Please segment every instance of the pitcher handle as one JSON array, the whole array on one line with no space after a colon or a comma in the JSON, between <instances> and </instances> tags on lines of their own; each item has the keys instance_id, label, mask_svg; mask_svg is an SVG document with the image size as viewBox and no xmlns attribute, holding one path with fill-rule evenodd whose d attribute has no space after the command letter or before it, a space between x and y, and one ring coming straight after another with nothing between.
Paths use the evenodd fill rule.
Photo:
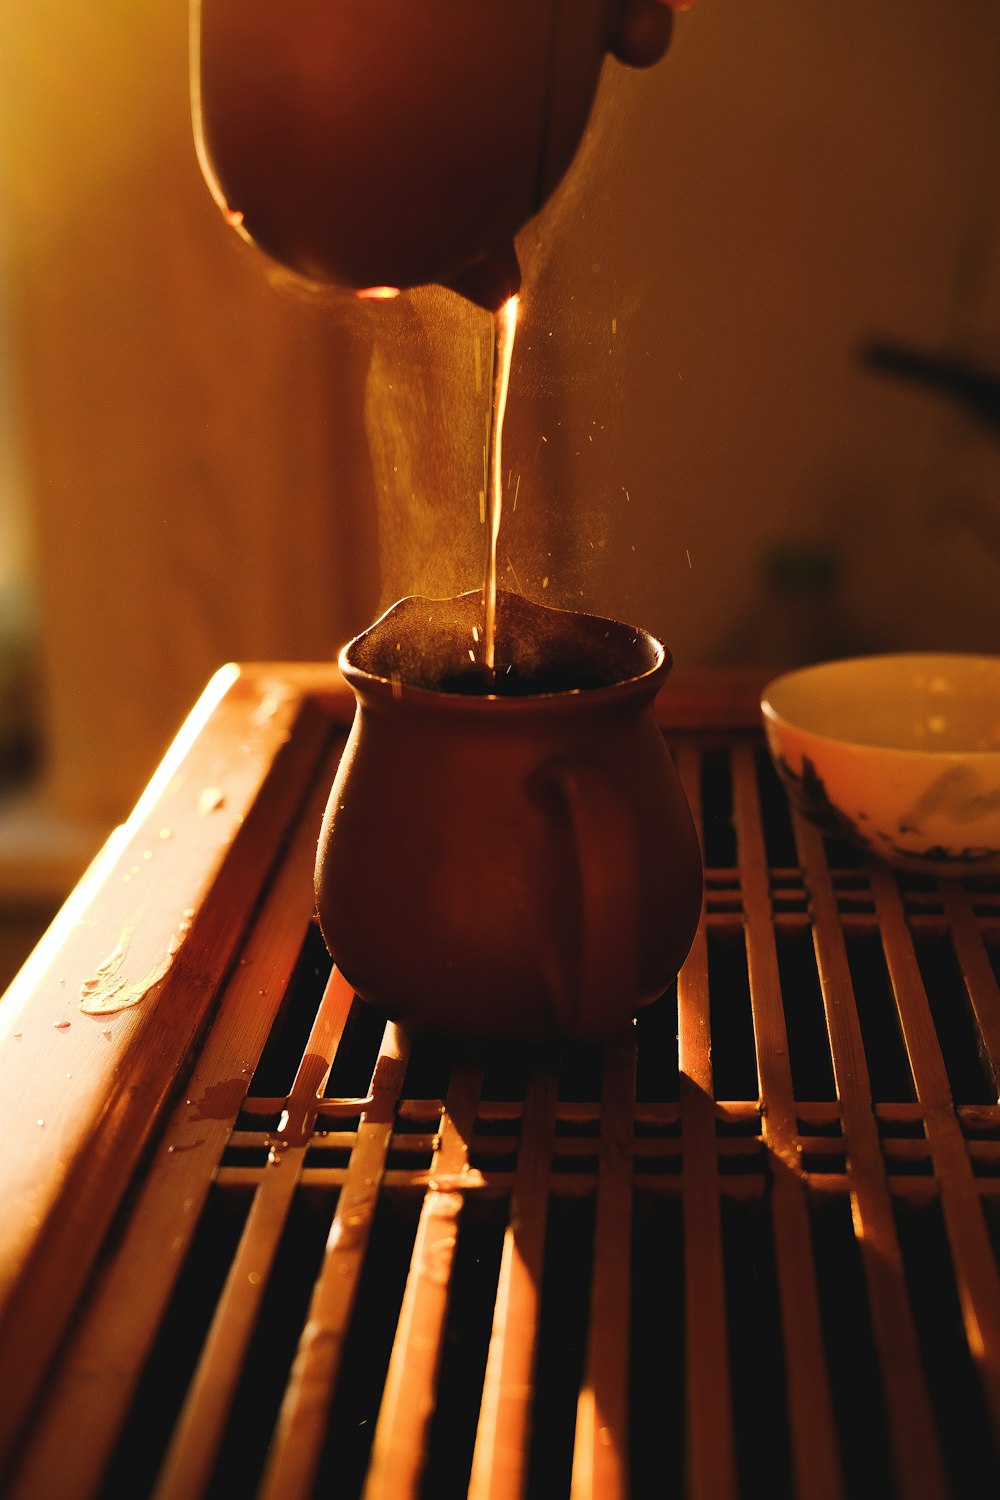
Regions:
<instances>
[{"instance_id":1,"label":"pitcher handle","mask_svg":"<svg viewBox=\"0 0 1000 1500\"><path fill-rule=\"evenodd\" d=\"M633 1014L637 989L638 957L638 851L634 815L606 774L596 765L575 762L551 765L547 768L560 793L570 818L578 874L581 927L580 977L578 987L564 976L553 984L553 1004L562 1030L578 1040L602 1040Z\"/></svg>"}]
</instances>

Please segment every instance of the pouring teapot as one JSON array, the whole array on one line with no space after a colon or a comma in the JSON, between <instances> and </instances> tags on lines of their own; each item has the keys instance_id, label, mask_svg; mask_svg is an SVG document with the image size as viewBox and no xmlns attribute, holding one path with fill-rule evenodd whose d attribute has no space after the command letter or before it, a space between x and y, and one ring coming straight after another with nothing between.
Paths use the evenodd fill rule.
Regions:
<instances>
[{"instance_id":1,"label":"pouring teapot","mask_svg":"<svg viewBox=\"0 0 1000 1500\"><path fill-rule=\"evenodd\" d=\"M513 236L538 212L568 168L586 126L606 53L633 65L649 65L667 50L674 0L333 0L191 0L191 65L193 121L200 165L216 201L231 225L278 262L311 279L375 293L441 281L493 310L520 284Z\"/></svg>"}]
</instances>

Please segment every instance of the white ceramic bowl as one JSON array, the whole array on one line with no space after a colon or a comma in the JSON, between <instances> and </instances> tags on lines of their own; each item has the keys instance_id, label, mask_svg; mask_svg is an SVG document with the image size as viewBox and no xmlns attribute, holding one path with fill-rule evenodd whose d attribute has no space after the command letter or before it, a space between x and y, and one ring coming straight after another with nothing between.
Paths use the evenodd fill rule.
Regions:
<instances>
[{"instance_id":1,"label":"white ceramic bowl","mask_svg":"<svg viewBox=\"0 0 1000 1500\"><path fill-rule=\"evenodd\" d=\"M793 805L827 832L848 837L870 853L899 868L940 877L1000 873L1000 656L906 653L833 661L792 671L771 681L762 695L761 708L769 749Z\"/></svg>"}]
</instances>

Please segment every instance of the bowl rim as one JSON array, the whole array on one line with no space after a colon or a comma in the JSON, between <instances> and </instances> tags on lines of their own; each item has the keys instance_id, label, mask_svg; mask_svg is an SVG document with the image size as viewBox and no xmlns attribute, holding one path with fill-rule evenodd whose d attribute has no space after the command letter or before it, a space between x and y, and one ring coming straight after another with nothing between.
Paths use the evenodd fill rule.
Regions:
<instances>
[{"instance_id":1,"label":"bowl rim","mask_svg":"<svg viewBox=\"0 0 1000 1500\"><path fill-rule=\"evenodd\" d=\"M986 663L1000 674L1000 655L982 652L936 651L908 651L871 653L825 660L789 669L771 678L760 692L760 710L765 723L778 728L785 726L818 742L840 747L918 759L933 759L938 761L1000 758L1000 745L994 748L947 748L900 746L828 733L809 726L775 707L772 698L776 691L793 680L816 676L832 669L846 669L876 665L883 668L893 664L935 663L971 665L975 663Z\"/></svg>"}]
</instances>

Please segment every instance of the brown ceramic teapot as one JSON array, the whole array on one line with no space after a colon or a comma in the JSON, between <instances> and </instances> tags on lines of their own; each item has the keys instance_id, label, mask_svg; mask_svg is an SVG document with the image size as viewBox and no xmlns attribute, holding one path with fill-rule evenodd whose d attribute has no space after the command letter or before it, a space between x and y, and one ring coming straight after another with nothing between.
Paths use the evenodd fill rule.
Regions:
<instances>
[{"instance_id":1,"label":"brown ceramic teapot","mask_svg":"<svg viewBox=\"0 0 1000 1500\"><path fill-rule=\"evenodd\" d=\"M241 0L191 0L192 98L196 140L203 172L229 222L279 262L309 277L359 290L443 281L496 308L518 285L513 236L543 205L575 154L591 108L604 56L610 50L631 64L653 62L666 48L671 30L667 0Z\"/></svg>"},{"instance_id":2,"label":"brown ceramic teapot","mask_svg":"<svg viewBox=\"0 0 1000 1500\"><path fill-rule=\"evenodd\" d=\"M701 906L702 864L693 820L652 706L671 664L667 650L648 633L619 622L548 608L505 593L497 601L497 678L486 683L469 664L473 633L483 618L479 591L453 600L404 599L342 651L341 667L358 700L355 721L330 796L319 842L315 884L320 925L335 962L360 995L410 1027L466 1037L534 1039L559 1034L586 1041L607 1040L672 981L692 942Z\"/></svg>"}]
</instances>

